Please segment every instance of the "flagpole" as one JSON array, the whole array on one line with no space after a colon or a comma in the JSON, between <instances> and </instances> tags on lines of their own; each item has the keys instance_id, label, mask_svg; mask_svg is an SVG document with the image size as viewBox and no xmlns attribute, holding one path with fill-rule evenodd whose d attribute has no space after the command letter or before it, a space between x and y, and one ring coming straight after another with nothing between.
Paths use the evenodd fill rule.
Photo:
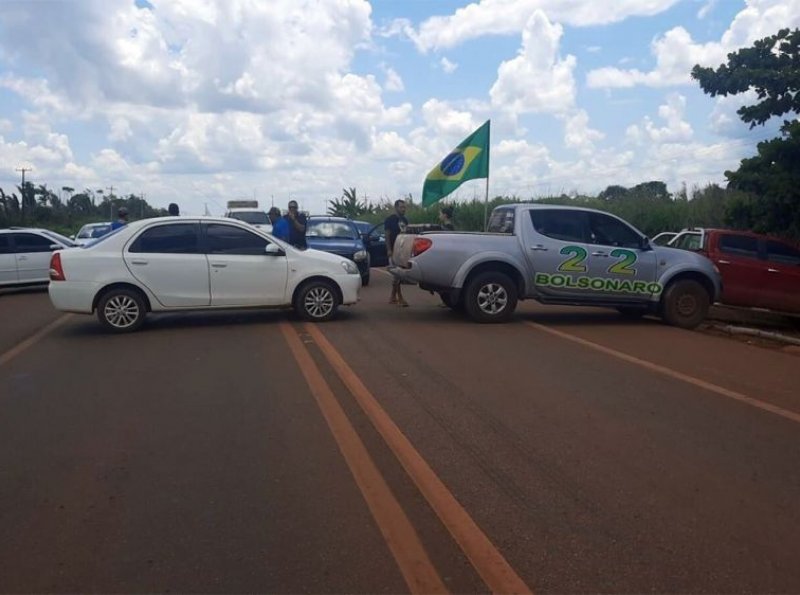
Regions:
<instances>
[{"instance_id":1,"label":"flagpole","mask_svg":"<svg viewBox=\"0 0 800 595\"><path fill-rule=\"evenodd\" d=\"M484 232L488 231L488 209L489 187L489 183L490 161L487 155L487 173L485 191L485 198L484 221ZM487 141L486 145L487 149L487 153L489 152L490 142L490 137L491 133L490 128L487 132Z\"/></svg>"}]
</instances>

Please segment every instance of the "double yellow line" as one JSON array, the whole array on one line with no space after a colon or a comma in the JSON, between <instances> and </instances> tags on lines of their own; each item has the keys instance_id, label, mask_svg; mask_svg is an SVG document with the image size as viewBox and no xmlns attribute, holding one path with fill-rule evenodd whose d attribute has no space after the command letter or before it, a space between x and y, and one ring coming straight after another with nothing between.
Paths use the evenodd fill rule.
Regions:
<instances>
[{"instance_id":1,"label":"double yellow line","mask_svg":"<svg viewBox=\"0 0 800 595\"><path fill-rule=\"evenodd\" d=\"M315 325L305 324L302 331L310 337L359 405L487 586L493 593L528 593L532 592L396 425L340 354ZM300 337L290 324L282 322L280 327L292 353L392 553L409 588L412 593L446 593L447 589L432 563L411 522L394 496Z\"/></svg>"}]
</instances>

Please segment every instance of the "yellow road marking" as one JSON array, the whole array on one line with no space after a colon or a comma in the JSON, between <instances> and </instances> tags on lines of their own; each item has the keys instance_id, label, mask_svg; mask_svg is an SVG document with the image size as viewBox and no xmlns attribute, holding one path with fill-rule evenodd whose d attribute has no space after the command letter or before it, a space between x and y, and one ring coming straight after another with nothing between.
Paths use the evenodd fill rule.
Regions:
<instances>
[{"instance_id":1,"label":"yellow road marking","mask_svg":"<svg viewBox=\"0 0 800 595\"><path fill-rule=\"evenodd\" d=\"M306 324L305 329L357 401L438 516L489 588L495 593L532 593L531 589L523 581L409 441L338 352L322 333L312 324Z\"/></svg>"},{"instance_id":2,"label":"yellow road marking","mask_svg":"<svg viewBox=\"0 0 800 595\"><path fill-rule=\"evenodd\" d=\"M630 363L717 394L774 414L795 422L800 423L800 414L769 403L720 386L666 367L659 365L593 342L531 321L523 321L528 325L538 330L581 345Z\"/></svg>"},{"instance_id":3,"label":"yellow road marking","mask_svg":"<svg viewBox=\"0 0 800 595\"><path fill-rule=\"evenodd\" d=\"M383 478L351 423L307 350L289 323L281 322L280 327L286 341L356 481L394 557L409 588L412 593L448 593L447 589L436 570L410 521Z\"/></svg>"},{"instance_id":4,"label":"yellow road marking","mask_svg":"<svg viewBox=\"0 0 800 595\"><path fill-rule=\"evenodd\" d=\"M5 364L35 344L56 328L61 325L73 315L65 314L60 317L35 333L12 348L0 355L0 366Z\"/></svg>"}]
</instances>

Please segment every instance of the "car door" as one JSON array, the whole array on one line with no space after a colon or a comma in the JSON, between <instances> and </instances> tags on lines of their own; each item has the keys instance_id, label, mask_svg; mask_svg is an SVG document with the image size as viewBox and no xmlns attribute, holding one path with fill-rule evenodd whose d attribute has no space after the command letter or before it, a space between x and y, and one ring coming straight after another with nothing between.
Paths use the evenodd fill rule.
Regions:
<instances>
[{"instance_id":1,"label":"car door","mask_svg":"<svg viewBox=\"0 0 800 595\"><path fill-rule=\"evenodd\" d=\"M589 249L585 211L570 209L547 208L529 210L522 223L525 251L529 265L534 272L534 284L539 294L559 299L578 298L584 299L591 291L587 280Z\"/></svg>"},{"instance_id":2,"label":"car door","mask_svg":"<svg viewBox=\"0 0 800 595\"><path fill-rule=\"evenodd\" d=\"M590 286L595 297L605 300L632 302L646 302L655 294L660 293L661 289L656 283L657 277L657 260L655 252L649 245L645 248L645 237L625 222L613 216L597 212L589 212L588 216L590 243L589 268Z\"/></svg>"},{"instance_id":3,"label":"car door","mask_svg":"<svg viewBox=\"0 0 800 595\"><path fill-rule=\"evenodd\" d=\"M366 235L365 244L370 257L371 266L376 267L388 266L388 258L386 250L384 223L379 223L369 229Z\"/></svg>"},{"instance_id":4,"label":"car door","mask_svg":"<svg viewBox=\"0 0 800 595\"><path fill-rule=\"evenodd\" d=\"M0 234L0 285L11 284L18 282L16 255L11 241L10 234Z\"/></svg>"},{"instance_id":5,"label":"car door","mask_svg":"<svg viewBox=\"0 0 800 595\"><path fill-rule=\"evenodd\" d=\"M50 246L57 245L56 241L41 234L33 232L17 232L10 234L15 247L18 279L19 283L40 282L49 282L49 264L53 250Z\"/></svg>"},{"instance_id":6,"label":"car door","mask_svg":"<svg viewBox=\"0 0 800 595\"><path fill-rule=\"evenodd\" d=\"M742 234L721 232L714 236L709 254L711 259L720 271L722 282L722 290L721 301L726 304L749 307L764 307L760 289L766 264L759 256L759 239L755 236Z\"/></svg>"},{"instance_id":7,"label":"car door","mask_svg":"<svg viewBox=\"0 0 800 595\"><path fill-rule=\"evenodd\" d=\"M286 289L288 278L288 258L282 250L278 253L268 254L265 249L270 242L265 238L235 225L219 223L204 224L206 248L210 269L211 304L215 306L258 306L283 305L287 303Z\"/></svg>"},{"instance_id":8,"label":"car door","mask_svg":"<svg viewBox=\"0 0 800 595\"><path fill-rule=\"evenodd\" d=\"M784 312L800 313L800 250L790 244L774 240L766 240L766 267L762 275L762 281L760 285L760 292L763 297L762 306L771 309Z\"/></svg>"},{"instance_id":9,"label":"car door","mask_svg":"<svg viewBox=\"0 0 800 595\"><path fill-rule=\"evenodd\" d=\"M125 262L132 275L152 292L158 301L165 307L174 308L208 306L210 302L209 273L208 261L200 246L200 226L197 221L150 225L130 241L123 252Z\"/></svg>"}]
</instances>

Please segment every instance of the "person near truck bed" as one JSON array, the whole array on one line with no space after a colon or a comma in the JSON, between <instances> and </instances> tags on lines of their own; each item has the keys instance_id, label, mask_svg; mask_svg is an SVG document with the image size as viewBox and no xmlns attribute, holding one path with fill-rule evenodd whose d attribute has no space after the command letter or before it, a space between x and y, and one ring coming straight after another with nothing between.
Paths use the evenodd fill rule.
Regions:
<instances>
[{"instance_id":1,"label":"person near truck bed","mask_svg":"<svg viewBox=\"0 0 800 595\"><path fill-rule=\"evenodd\" d=\"M390 267L396 266L393 259L393 248L398 235L405 232L408 222L405 216L406 208L405 200L399 199L394 202L395 213L387 217L384 222L387 255ZM404 300L401 290L401 281L399 277L393 275L392 291L389 303L398 305L402 307L407 307L408 303Z\"/></svg>"}]
</instances>

